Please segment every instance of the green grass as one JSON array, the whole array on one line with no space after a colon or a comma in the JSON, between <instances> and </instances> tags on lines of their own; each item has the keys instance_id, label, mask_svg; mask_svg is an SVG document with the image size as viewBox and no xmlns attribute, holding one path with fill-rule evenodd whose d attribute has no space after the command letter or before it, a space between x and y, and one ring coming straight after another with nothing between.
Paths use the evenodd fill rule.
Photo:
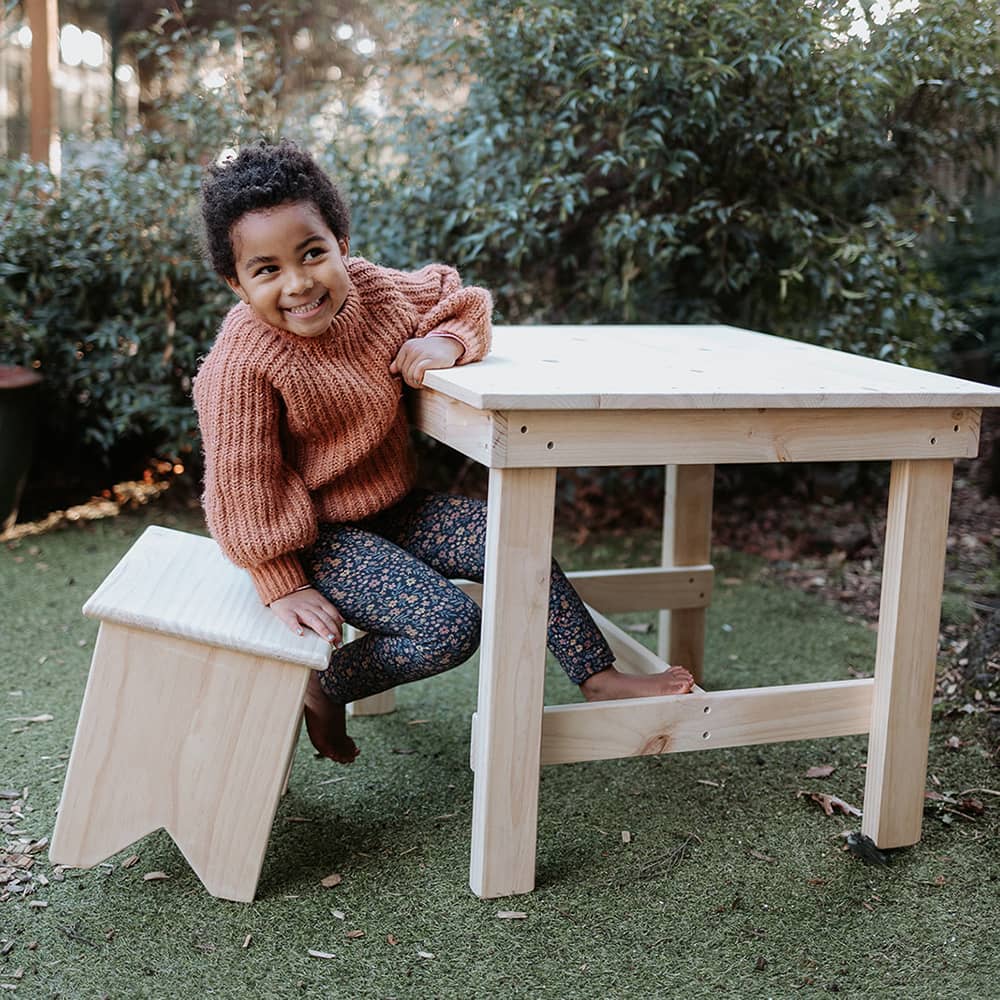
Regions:
<instances>
[{"instance_id":1,"label":"green grass","mask_svg":"<svg viewBox=\"0 0 1000 1000\"><path fill-rule=\"evenodd\" d=\"M987 812L974 822L927 817L923 841L882 868L866 867L842 850L842 833L858 826L851 817L828 817L795 792L821 789L861 806L866 741L850 738L547 768L542 772L536 892L512 900L480 901L467 888L472 778L467 766L469 718L475 701L475 667L471 665L399 691L397 713L352 723L364 756L350 769L314 759L304 739L298 747L290 792L280 805L254 905L233 904L209 897L162 830L91 871L70 871L58 882L43 851L34 866L50 883L0 903L0 940L12 945L0 962L0 983L15 985L14 998L455 998L806 997L995 998L1000 967L995 935L1000 869L997 847L999 800L983 794ZM50 835L96 630L78 609L147 521L193 527L191 519L153 510L33 538L0 550L0 586L6 602L1 660L0 787L28 791L24 818L7 829L6 844ZM722 687L840 678L871 666L875 636L810 597L757 582L758 563L721 552L709 630L709 684ZM930 769L944 792L998 785L972 719L940 718L933 727ZM643 536L587 548L591 563L652 562L656 540ZM551 702L574 697L551 663L546 685ZM818 782L803 775L812 764L836 764L832 777ZM341 885L326 890L318 882L333 871L344 875ZM8 720L48 713L54 721L26 724ZM171 875L166 881L145 882L142 875L159 869ZM526 920L498 919L501 910L523 910ZM564 545L559 555L569 567L580 561ZM966 742L958 752L945 746L953 733ZM337 955L329 960L308 957L309 948ZM140 861L128 869L120 864L133 852Z\"/></svg>"}]
</instances>

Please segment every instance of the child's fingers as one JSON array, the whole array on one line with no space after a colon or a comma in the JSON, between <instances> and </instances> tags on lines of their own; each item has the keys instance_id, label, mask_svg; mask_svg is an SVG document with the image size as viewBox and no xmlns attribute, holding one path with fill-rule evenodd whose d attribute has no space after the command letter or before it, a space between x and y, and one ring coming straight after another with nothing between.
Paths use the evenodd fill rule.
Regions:
<instances>
[{"instance_id":1,"label":"child's fingers","mask_svg":"<svg viewBox=\"0 0 1000 1000\"><path fill-rule=\"evenodd\" d=\"M326 641L338 646L342 643L342 633L340 623L329 614L324 614L312 609L299 613L299 621Z\"/></svg>"}]
</instances>

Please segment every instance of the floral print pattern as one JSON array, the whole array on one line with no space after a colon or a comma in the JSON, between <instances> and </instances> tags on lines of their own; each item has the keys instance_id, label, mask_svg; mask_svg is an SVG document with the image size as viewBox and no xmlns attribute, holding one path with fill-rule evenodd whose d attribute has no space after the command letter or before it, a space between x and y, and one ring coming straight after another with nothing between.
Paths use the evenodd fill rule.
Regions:
<instances>
[{"instance_id":1,"label":"floral print pattern","mask_svg":"<svg viewBox=\"0 0 1000 1000\"><path fill-rule=\"evenodd\" d=\"M468 660L480 645L480 608L450 580L454 579L483 580L487 509L485 501L415 489L391 508L356 523L321 524L317 542L304 553L304 565L313 585L335 605L346 621L366 633L333 653L328 669L319 676L322 688L336 703L345 703L448 670ZM565 575L553 560L547 636L550 649L572 682L578 684L614 663L614 655Z\"/></svg>"}]
</instances>

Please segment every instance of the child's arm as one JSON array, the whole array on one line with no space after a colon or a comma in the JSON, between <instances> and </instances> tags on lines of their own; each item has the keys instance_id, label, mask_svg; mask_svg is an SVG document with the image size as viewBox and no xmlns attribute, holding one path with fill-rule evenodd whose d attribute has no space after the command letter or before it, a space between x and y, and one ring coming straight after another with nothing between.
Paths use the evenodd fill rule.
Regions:
<instances>
[{"instance_id":1,"label":"child's arm","mask_svg":"<svg viewBox=\"0 0 1000 1000\"><path fill-rule=\"evenodd\" d=\"M489 351L491 336L492 299L488 290L474 286L462 286L461 278L454 268L441 264L431 264L415 272L388 271L397 287L416 309L419 318L413 337L417 339L430 335L440 335L443 340L451 339L461 345L462 351L453 363L466 364L481 360ZM450 367L450 364L439 364L432 367Z\"/></svg>"},{"instance_id":2,"label":"child's arm","mask_svg":"<svg viewBox=\"0 0 1000 1000\"><path fill-rule=\"evenodd\" d=\"M317 539L318 527L309 492L301 477L284 461L279 434L280 399L274 386L246 358L213 349L194 382L194 392L205 456L205 486L203 499L208 526L228 559L249 571L262 602L267 605L309 583L297 553Z\"/></svg>"}]
</instances>

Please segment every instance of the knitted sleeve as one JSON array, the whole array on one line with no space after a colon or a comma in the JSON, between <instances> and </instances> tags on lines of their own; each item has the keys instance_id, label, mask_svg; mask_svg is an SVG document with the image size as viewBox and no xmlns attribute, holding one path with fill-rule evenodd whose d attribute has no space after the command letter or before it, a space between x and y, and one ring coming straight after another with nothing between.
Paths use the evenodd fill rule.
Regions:
<instances>
[{"instance_id":1,"label":"knitted sleeve","mask_svg":"<svg viewBox=\"0 0 1000 1000\"><path fill-rule=\"evenodd\" d=\"M296 552L316 540L318 527L310 496L302 479L283 459L279 432L280 398L273 384L245 358L211 352L194 383L194 395L202 436L205 459L205 485L203 500L208 527L228 559L249 571L262 602L267 604L309 582Z\"/></svg>"},{"instance_id":2,"label":"knitted sleeve","mask_svg":"<svg viewBox=\"0 0 1000 1000\"><path fill-rule=\"evenodd\" d=\"M414 335L418 337L430 334L446 334L460 341L466 350L457 363L464 364L481 360L488 353L491 340L492 297L487 290L476 286L463 286L457 270L442 264L431 264L415 272L391 271L398 288L417 310L420 319Z\"/></svg>"}]
</instances>

